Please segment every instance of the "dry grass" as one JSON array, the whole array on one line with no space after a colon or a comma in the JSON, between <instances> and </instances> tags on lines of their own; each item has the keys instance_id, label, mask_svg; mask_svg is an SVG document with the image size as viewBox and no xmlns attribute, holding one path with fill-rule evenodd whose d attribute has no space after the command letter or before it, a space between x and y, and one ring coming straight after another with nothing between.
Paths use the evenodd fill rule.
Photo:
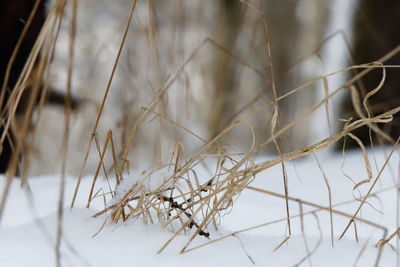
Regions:
<instances>
[{"instance_id":1,"label":"dry grass","mask_svg":"<svg viewBox=\"0 0 400 267\"><path fill-rule=\"evenodd\" d=\"M93 127L89 137L86 150L81 152L83 161L71 206L73 208L89 155L94 150L98 160L97 168L88 171L94 174L92 188L88 196L87 208L98 194L94 190L96 182L100 175L115 177L115 187L108 192L115 201L107 204L106 208L93 216L107 213L109 222L118 223L139 219L149 223L158 223L173 230L171 238L158 250L159 254L179 234L183 232L190 234L187 244L182 248L181 254L227 237L284 220L288 227L288 235L277 249L290 238L292 218L314 214L321 210L329 211L333 229L332 215L337 215L349 218L349 223L342 235L355 222L363 222L383 231L382 241L377 245L380 249L399 233L398 229L387 238L388 229L382 226L358 217L358 212L371 194L380 175L373 180L370 163L364 145L352 132L361 127L368 127L376 136L393 145L393 149L381 171L381 173L399 143L380 129L377 124L390 124L393 118L400 110L400 106L375 114L368 100L374 94L385 88L385 69L400 67L384 65L386 61L400 52L400 45L375 62L369 64L355 65L317 77L283 94L277 91L274 73L273 58L270 48L267 24L260 10L248 2L241 1L247 12L245 17L249 16L260 25L264 42L266 71L261 71L210 37L203 40L186 58L181 65L161 79L159 56L157 23L152 21L154 5L151 0L147 2L149 27L142 30L148 41L152 77L147 77L153 94L149 102L141 106L138 114L124 114L124 136L121 145L116 146L116 129L110 129L105 133L99 132L98 129L123 49L129 45L127 37L130 33L132 17L136 15L137 1L134 0L132 6L106 88L95 119L89 122ZM271 90L261 90L227 116L225 121L211 138L205 138L185 124L185 120L173 118L168 110L168 96L171 89L182 81L192 79L187 69L207 47L223 53L230 61L260 78ZM314 154L316 163L320 166L315 153L332 146L346 136L356 140L364 154L366 168L369 178L355 184L353 191L363 184L368 184L370 189L363 198L354 214L347 214L335 209L336 205L332 204L329 184L321 167L321 171L326 183L330 206L323 206L289 196L284 162ZM16 117L15 113L22 92L33 75L38 75L27 111L21 121L21 130L15 133L14 155L7 173L7 183L1 199L0 215L4 208L9 188L19 167L22 186L28 186L27 173L38 123L43 105L55 48L65 8L65 1L57 0L50 11L45 24L23 72L2 114L6 114L5 128L10 131ZM189 248L192 240L198 236L210 237L210 233L219 227L224 215L234 208L235 202L243 189L247 189L285 199L286 203L286 217L281 219L237 231L229 235L213 239L201 246ZM329 125L330 136L309 144L299 144L300 149L288 151L284 146L287 133L304 119L319 111L320 106L325 108L326 119ZM126 181L133 161L131 152L146 134L155 134L155 157L152 166L138 176L136 183L118 195L119 189ZM318 86L319 82L323 83L324 98L286 124L281 117L280 102L300 96L302 92L313 86ZM341 130L335 131L328 107L329 101L342 91L350 91L353 105L357 118L347 121ZM70 95L73 67L76 15L70 22L70 37L67 89L68 95L65 108L65 126L62 147L62 177L65 177L69 142ZM251 186L257 174L279 164L282 169L282 182L284 195ZM250 129L251 135L247 140L251 145L247 152L237 153L222 140L238 128ZM360 95L361 78L374 69L382 70L382 81L373 91ZM344 72L353 74L351 78L338 88L330 89L326 79ZM278 154L275 159L263 162L253 162L254 156L264 151L265 147L274 147ZM209 159L217 163L214 171L210 171L209 177L198 177L196 166L206 164ZM195 151L183 140L175 140L175 132L183 132L203 145ZM314 207L315 211L294 215L288 213L291 202ZM57 251L61 241L63 200L63 193L60 197ZM169 101L181 106L197 105L188 98L184 101ZM156 187L150 186L161 173L165 174L164 180ZM166 138L171 145L167 153L160 151ZM253 125L261 116L265 121L261 130ZM318 245L312 249L307 248L308 254L299 264L304 261L317 249ZM72 14L76 14L76 1L72 1ZM318 54L325 41L310 56ZM39 92L40 81L44 81L43 92ZM40 104L35 108L36 99L41 96ZM7 137L6 130L1 138L2 143ZM297 61L296 66L300 65L305 58ZM331 231L332 246L334 242L333 230ZM111 161L105 161L105 156L110 156ZM32 120L34 109L38 114ZM217 113L212 115L221 118Z\"/></svg>"}]
</instances>

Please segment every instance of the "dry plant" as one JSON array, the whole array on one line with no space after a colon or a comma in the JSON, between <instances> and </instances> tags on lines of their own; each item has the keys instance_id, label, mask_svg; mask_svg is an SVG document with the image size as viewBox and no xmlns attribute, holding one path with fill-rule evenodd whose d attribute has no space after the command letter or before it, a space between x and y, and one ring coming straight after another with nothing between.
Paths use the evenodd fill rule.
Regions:
<instances>
[{"instance_id":1,"label":"dry plant","mask_svg":"<svg viewBox=\"0 0 400 267\"><path fill-rule=\"evenodd\" d=\"M344 235L351 225L356 226L356 222L362 222L383 231L382 241L377 245L380 249L399 233L398 229L387 238L388 229L358 216L359 211L373 194L373 190L396 147L398 142L381 130L378 124L390 124L393 118L400 110L400 106L374 115L368 99L380 90L384 90L386 69L400 67L396 65L385 65L386 61L400 52L400 45L375 62L352 66L317 77L281 95L277 91L267 25L262 11L247 1L240 1L247 13L261 26L265 56L265 71L261 71L226 47L211 38L204 39L174 71L161 80L155 38L158 25L151 21L152 1L147 1L149 16L148 29L142 29L149 43L153 80L148 77L153 93L147 104L141 105L139 113L134 116L125 114L125 120L137 118L128 122L124 121L122 145L117 146L115 130L110 129L100 138L98 129L123 49L127 46L127 39L139 0L133 0L131 9L96 118L89 124L93 124L86 150L82 152L83 162L71 205L73 209L87 162L93 146L98 159L97 168L89 171L94 173L92 187L88 196L87 208L95 197L100 197L99 192L95 192L96 183L102 172L108 179L112 174L115 178L107 193L111 200L107 202L104 210L97 213L94 217L107 213L107 220L116 223L140 219L147 223L158 223L174 232L172 236L158 252L162 252L171 241L182 232L191 234L187 244L182 248L181 253L187 252L230 236L236 237L240 233L286 220L289 233L277 249L290 238L292 218L314 215L318 224L318 211L326 211L330 213L332 246L334 241L332 216L336 215L349 218L349 223L340 237ZM242 103L228 118L209 138L202 137L183 122L175 118L168 112L170 91L180 81L191 80L187 68L206 47L210 47L224 54L226 58L250 72L269 84L270 90L257 92L247 103ZM45 24L23 72L2 114L7 114L1 142L5 140L13 122L21 94L33 75L39 75L33 80L43 82L43 92L39 92L40 85L33 86L33 93L14 146L14 155L7 173L7 183L1 198L0 215L4 208L10 186L17 172L20 157L23 156L20 168L21 184L28 187L27 173L38 123L46 92L49 71L52 67L52 60L66 4L64 0L57 0L50 10ZM329 183L315 153L332 146L344 138L351 138L357 141L364 156L368 179L354 182L353 192L362 185L369 184L369 192L362 197L352 200L360 203L354 214L347 214L336 209L337 204L332 203ZM270 222L237 231L231 234L214 239L210 233L218 229L224 215L229 213L243 190L251 190L284 199L286 203L286 217ZM329 207L291 197L288 188L285 162L313 154L326 184L329 201ZM315 140L311 145L299 144L300 149L286 151L284 145L287 133L304 119L319 111L320 106L324 108L331 135L321 140ZM62 145L62 178L59 214L57 253L61 242L64 188L69 140L70 95L73 67L76 15L70 21L68 72L64 135ZM365 147L352 132L361 127L367 127L382 140L394 146L376 179L372 179L371 167ZM323 83L324 98L289 122L285 123L281 116L280 103L294 97L305 90ZM158 156L146 171L132 175L130 153L140 141L140 137L154 131L158 138L154 150ZM328 110L329 101L343 91L349 91L357 118L346 121L342 129L335 132ZM250 185L257 175L276 165L281 165L283 195ZM240 127L249 128L251 133L251 146L247 152L236 152L221 140ZM382 70L382 81L372 92L363 92L361 79L371 71L377 69ZM183 132L203 144L194 154L184 141L174 140L175 132ZM341 86L333 90L329 87L327 79L340 73L352 73L352 77ZM278 153L275 159L262 162L254 162L254 157L268 147L274 147ZM314 207L313 211L293 215L288 212L291 202ZM198 177L197 166L208 165L210 161L215 163L215 170L209 172L209 177ZM168 158L160 152L164 138L174 144ZM199 235L211 239L202 245L190 248L191 241ZM262 131L257 130L250 122L261 118L265 119ZM308 254L299 264L308 259L318 246L309 249L306 244ZM32 117L37 97L41 97L36 116ZM329 42L330 36L310 56L318 54L325 42ZM72 14L77 14L76 0L72 4ZM33 73L34 64L38 64L37 71ZM178 105L193 105L188 101ZM107 155L112 161L105 161ZM301 65L303 58L295 66Z\"/></svg>"},{"instance_id":2,"label":"dry plant","mask_svg":"<svg viewBox=\"0 0 400 267\"><path fill-rule=\"evenodd\" d=\"M274 93L274 100L261 106L233 123L227 124L212 140L207 142L196 134L164 115L154 111L155 98L142 111L131 132L131 137L135 134L146 114L152 114L159 118L167 121L195 136L206 144L192 157L180 163L179 158L183 150L182 146L176 146L169 163L164 165L157 164L148 171L139 174L135 184L128 188L103 210L95 215L95 217L108 212L110 221L117 222L140 218L146 222L154 223L155 219L165 227L170 226L174 234L159 251L160 252L181 232L195 227L188 242L180 251L183 253L239 233L285 220L288 224L289 234L277 248L277 249L290 238L290 222L292 218L312 214L318 219L316 212L323 210L330 212L332 246L334 242L332 215L336 214L350 218L349 224L343 232L341 238L351 224L360 221L382 230L384 238L387 233L387 228L356 216L366 201L398 144L399 138L396 142L377 127L377 123L390 123L393 115L400 111L400 106L379 115L372 115L368 106L368 98L380 90L385 83L385 69L399 67L383 65L385 61L400 51L399 46L376 62L370 64L356 65L316 78L306 84L302 85L279 97ZM353 215L342 212L333 208L328 181L321 167L329 194L330 205L326 207L298 199L291 198L286 189L285 162L311 154L331 146L345 137L355 138L364 154L365 164L369 179L355 184L353 191L365 183L372 182L369 191L361 200L360 206ZM237 231L229 235L218 238L196 247L187 249L191 242L197 235L210 237L209 231L210 227L217 229L222 217L232 208L236 198L245 188L285 199L287 203L287 218ZM302 119L314 112L321 106L325 106L327 120L329 124L328 101L341 91L350 90L354 107L359 119L347 122L341 131L334 133L330 125L331 136L299 150L284 153L281 139L287 131ZM219 142L222 137L234 128L242 124L269 106L273 106L274 113L271 120L271 136L257 145L255 135L253 131L253 144L249 152L235 155L222 151ZM279 102L321 80L324 85L325 98L303 113L295 120L282 127L279 123ZM351 131L361 127L368 127L387 141L395 144L379 174L373 182L370 164L365 147ZM255 179L257 174L279 164L282 164L284 191L284 195L251 186L251 182ZM355 84L372 69L382 69L382 80L376 89L366 94L361 101ZM216 157L217 165L216 171L203 183L197 178L195 167L208 157ZM264 147L274 142L281 154L278 158L264 162L254 163L251 159ZM329 94L327 78L342 72L353 70L355 74L351 79ZM248 65L213 40L207 38L186 60L176 75L178 76L185 66L205 43L212 43L242 65ZM295 201L302 205L307 205L318 208L317 210L293 216L289 214L289 201ZM119 185L124 179L122 173L127 158L123 158L122 163L116 171L116 189L110 195L120 192ZM148 185L155 176L159 177L158 170L167 169L162 184L150 190ZM265 49L269 51L267 27L261 11L248 3L243 2L259 14L264 25ZM93 183L87 206L90 205L94 186L100 166L105 163L100 162ZM274 90L274 79L271 64L270 69L270 78ZM305 260L317 249L317 245L299 264ZM165 91L169 90L170 82L160 90ZM103 159L107 141L101 154ZM229 160L231 167L223 166ZM272 62L270 53L266 61ZM240 117L240 111L233 116ZM119 164L115 160L113 168ZM252 106L251 102L244 107ZM387 241L381 241L380 246ZM172 82L176 81L174 76ZM379 253L377 263L381 254Z\"/></svg>"}]
</instances>

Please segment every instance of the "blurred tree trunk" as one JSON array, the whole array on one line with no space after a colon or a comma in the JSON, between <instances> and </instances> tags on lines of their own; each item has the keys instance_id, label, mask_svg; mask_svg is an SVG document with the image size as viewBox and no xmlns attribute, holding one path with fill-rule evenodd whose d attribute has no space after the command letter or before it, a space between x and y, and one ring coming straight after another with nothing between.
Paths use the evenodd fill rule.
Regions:
<instances>
[{"instance_id":1,"label":"blurred tree trunk","mask_svg":"<svg viewBox=\"0 0 400 267\"><path fill-rule=\"evenodd\" d=\"M213 88L214 96L211 103L212 111L210 114L209 130L210 128L211 137L215 137L220 132L222 124L233 111L231 103L232 97L235 90L235 65L230 56L218 49L215 52L213 60ZM240 11L243 5L243 4L238 1L228 0L221 0L221 14L218 25L218 37L217 42L229 51L233 50L236 42L240 21Z\"/></svg>"},{"instance_id":2,"label":"blurred tree trunk","mask_svg":"<svg viewBox=\"0 0 400 267\"><path fill-rule=\"evenodd\" d=\"M300 81L312 79L314 75L302 70L290 71L297 61L302 57L311 53L320 45L327 22L329 7L329 2L316 0L284 0L278 1L266 0L260 2L260 9L264 14L267 25L278 97L288 92L303 82ZM257 43L255 50L251 51L252 55L243 58L246 62L257 66L269 78L269 65L265 43L265 38L261 18L254 10L237 1L229 0L221 0L221 13L219 22L217 26L217 42L227 50L237 55L244 50L240 39L243 32L239 34L241 23L246 22L246 12L256 17L257 27L257 36L253 36ZM211 106L209 128L212 137L220 131L223 124L234 111L238 95L235 88L238 84L237 75L238 65L230 56L216 49L213 59L213 89L214 95ZM307 89L298 98L292 97L279 102L281 113L281 124L287 124L311 106L315 98L315 90ZM285 140L287 150L297 148L306 144L309 139L310 121L303 120L288 133ZM270 101L273 97L272 86L270 81L260 80L259 86ZM270 116L265 123L265 127L259 127L257 135L267 137L270 133Z\"/></svg>"},{"instance_id":3,"label":"blurred tree trunk","mask_svg":"<svg viewBox=\"0 0 400 267\"><path fill-rule=\"evenodd\" d=\"M276 1L270 0L262 1L263 6L262 10L264 14L268 32L272 59L273 68L278 97L285 94L304 83L314 78L316 74L314 68L319 67L314 65L311 71L303 65L296 65L299 59L312 54L321 43L327 24L330 4L328 1L310 0L303 0L299 1L287 0ZM309 109L316 102L316 94L315 87L311 86L294 95L279 102L281 125L285 125L293 121L302 113ZM285 136L285 150L290 150L297 149L315 140L310 140L311 133L311 122L310 116L298 122ZM267 93L272 97L272 85L267 83L264 87ZM262 50L267 48L261 46ZM266 62L268 58L263 58ZM264 64L268 66L268 61ZM269 71L265 72L269 75Z\"/></svg>"},{"instance_id":4,"label":"blurred tree trunk","mask_svg":"<svg viewBox=\"0 0 400 267\"><path fill-rule=\"evenodd\" d=\"M369 63L377 60L383 56L396 46L400 44L400 37L399 32L400 26L400 1L396 0L377 1L365 0L360 0L358 7L355 14L354 33L354 54L355 64ZM371 116L387 111L399 105L400 97L400 79L399 70L387 68L385 83L379 92L368 99ZM362 83L356 85L362 98L369 92L378 86L382 78L382 69L377 69L372 71L362 79ZM377 125L386 133L395 139L400 135L399 115L395 115L392 123L388 124ZM365 145L370 144L369 130L366 126L355 131L355 135L358 136ZM357 118L351 103L349 99L343 103L343 109L347 114L346 118ZM398 54L384 63L388 65L398 65L400 61L400 56ZM352 140L348 140L345 147L358 147L357 143ZM372 132L373 142L383 142L383 139Z\"/></svg>"}]
</instances>

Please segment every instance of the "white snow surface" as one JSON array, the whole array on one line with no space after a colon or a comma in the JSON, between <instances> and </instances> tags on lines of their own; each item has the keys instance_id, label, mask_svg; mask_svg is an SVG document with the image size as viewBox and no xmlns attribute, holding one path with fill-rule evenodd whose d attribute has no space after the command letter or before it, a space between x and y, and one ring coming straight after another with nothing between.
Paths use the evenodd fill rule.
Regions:
<instances>
[{"instance_id":1,"label":"white snow surface","mask_svg":"<svg viewBox=\"0 0 400 267\"><path fill-rule=\"evenodd\" d=\"M253 262L258 266L293 266L301 262L300 266L375 266L379 249L374 247L383 236L382 230L357 221L358 243L355 239L354 229L352 225L343 238L338 240L350 219L333 213L334 248L331 244L331 227L329 213L325 210L303 215L304 233L301 229L300 217L291 218L292 234L288 241L274 252L275 248L288 236L285 205L284 199L245 189L236 201L230 214L226 215L221 222L220 229L210 232L210 239L200 236L194 239L189 248L232 233L238 230L262 224L267 224L252 230L245 231L183 254L178 253L190 239L189 235L179 234L161 254L156 253L174 233L156 224L146 224L139 219L118 225L106 223L103 229L94 237L105 221L107 214L96 218L91 217L105 207L101 198L97 198L89 208L85 208L93 177L88 176L82 179L75 207L71 211L69 207L76 184L77 177L67 177L66 181L63 228L62 257L62 266L233 266L253 266ZM28 180L32 196L19 187L19 179L13 181L0 227L0 266L8 267L55 266L55 240L57 225L57 210L60 180L60 176L33 177ZM397 229L397 194L394 188L398 178L398 154L394 153L372 191L377 196L368 198L368 203L363 206L358 217L386 227L389 235ZM331 189L333 205L353 199L353 184L344 174L352 178L356 183L367 178L363 154L358 152L347 152L342 170L343 155L339 153L317 155ZM314 157L306 158L286 163L288 178L289 196L327 207L329 202L328 192L321 170L318 166ZM280 165L258 174L251 186L283 194L282 170ZM373 173L372 181L359 187L363 195L368 191L390 152L390 148L375 151L376 164L371 150L368 151ZM383 248L378 266L397 266L396 239ZM360 203L353 200L350 204L335 206L334 209L353 215ZM289 204L291 216L299 215L299 204L292 201ZM94 192L102 187L107 192L108 184L105 179L99 179ZM2 195L6 178L0 176L0 191ZM303 213L317 208L302 205ZM307 249L312 253L311 257L302 261L307 254ZM258 162L269 158L254 159ZM320 245L315 249L316 245L320 240ZM354 195L359 196L356 189Z\"/></svg>"}]
</instances>

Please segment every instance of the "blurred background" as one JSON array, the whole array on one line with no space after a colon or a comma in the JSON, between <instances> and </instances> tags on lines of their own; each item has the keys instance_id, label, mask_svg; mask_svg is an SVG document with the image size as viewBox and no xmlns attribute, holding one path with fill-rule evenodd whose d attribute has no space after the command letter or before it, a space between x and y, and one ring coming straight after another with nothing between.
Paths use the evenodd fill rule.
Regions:
<instances>
[{"instance_id":1,"label":"blurred background","mask_svg":"<svg viewBox=\"0 0 400 267\"><path fill-rule=\"evenodd\" d=\"M246 152L268 139L272 132L295 121L295 125L282 136L284 153L305 147L329 136L344 126L340 119L357 119L348 90L343 90L302 120L295 120L355 75L350 69L308 84L314 79L356 64L370 63L379 59L400 43L398 32L400 3L394 0L381 1L361 0L357 1L339 0L324 1L314 0L264 0L244 2L232 0L138 0L136 5L132 21L95 135L83 173L94 173L107 136L111 130L114 147L119 160L127 144L131 144L127 158L131 167L146 168L158 162L167 161L178 144L187 158L233 123L249 115L249 119L235 127L219 139L218 145L223 149L236 152ZM111 74L133 2L132 0L77 0L76 19L74 19L73 1L67 1L59 13L63 19L53 21L54 26L59 24L59 32L48 30L47 38L54 40L55 50L47 59L46 91L39 86L37 98L46 93L47 104L40 109L37 103L30 113L28 108L23 108L23 100L18 101L19 108L7 138L3 138L2 167L4 172L17 139L24 144L20 164L29 176L60 172L63 152L61 148L65 129L65 114L63 104L67 89L71 34L71 26L76 21L71 87L72 97L66 171L73 175L79 174L88 144ZM2 54L1 79L5 100L9 99L42 25L54 6L62 1L44 1L38 4L36 13L7 79L6 70L14 48L35 4L36 0L2 0L0 4L1 50ZM387 77L381 91L369 100L372 113L381 113L397 106L399 95L397 88L400 81L395 69L387 69ZM377 87L382 78L382 70L376 69L355 85L362 96ZM392 123L381 127L384 132L393 137L400 135L396 117ZM26 136L19 137L20 113L31 122ZM2 133L12 109L2 102ZM368 127L355 132L366 146L370 143ZM262 149L261 153L279 153L277 146L272 143ZM279 105L279 125L272 123L276 99ZM112 153L106 153L104 162L111 173L113 161ZM400 58L397 54L386 64L398 64ZM30 87L24 86L25 94L31 100ZM373 142L385 142L373 135ZM351 147L358 144L349 142L346 146Z\"/></svg>"}]
</instances>

